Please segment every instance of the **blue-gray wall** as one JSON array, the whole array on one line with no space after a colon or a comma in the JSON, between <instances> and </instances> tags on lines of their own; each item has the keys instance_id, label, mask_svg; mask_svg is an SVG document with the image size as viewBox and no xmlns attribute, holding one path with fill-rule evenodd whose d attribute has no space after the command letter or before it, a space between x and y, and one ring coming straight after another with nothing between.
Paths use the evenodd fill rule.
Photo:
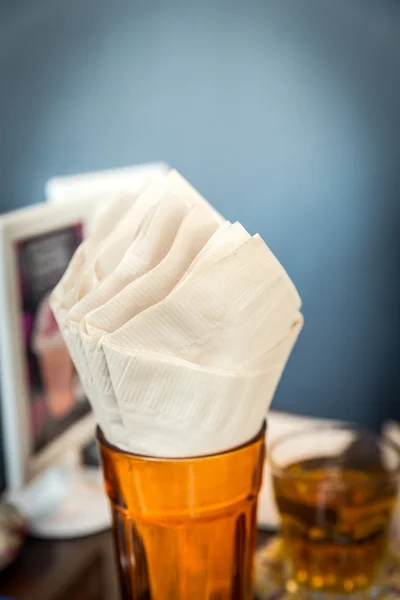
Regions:
<instances>
[{"instance_id":1,"label":"blue-gray wall","mask_svg":"<svg viewBox=\"0 0 400 600\"><path fill-rule=\"evenodd\" d=\"M208 0L179 2L172 0L2 0L0 11L0 209L7 210L41 200L45 180L54 175L161 159L180 169L230 220L240 220L252 232L259 231L290 272L303 297L306 325L277 394L275 406L307 413L344 417L375 425L388 416L400 417L399 389L400 287L399 241L400 77L400 16L398 0L265 0L241 2Z\"/></svg>"}]
</instances>

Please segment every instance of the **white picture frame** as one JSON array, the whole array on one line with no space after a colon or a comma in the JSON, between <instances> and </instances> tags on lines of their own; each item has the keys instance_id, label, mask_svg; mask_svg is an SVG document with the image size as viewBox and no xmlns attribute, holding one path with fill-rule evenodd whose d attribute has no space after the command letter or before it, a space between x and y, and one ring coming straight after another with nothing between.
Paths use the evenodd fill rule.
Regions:
<instances>
[{"instance_id":1,"label":"white picture frame","mask_svg":"<svg viewBox=\"0 0 400 600\"><path fill-rule=\"evenodd\" d=\"M119 168L54 177L48 180L45 185L45 197L48 202L63 202L76 199L86 200L95 197L106 199L114 197L123 192L136 194L145 182L149 183L157 180L167 174L170 168L165 162L152 162Z\"/></svg>"},{"instance_id":2,"label":"white picture frame","mask_svg":"<svg viewBox=\"0 0 400 600\"><path fill-rule=\"evenodd\" d=\"M26 366L26 347L22 330L22 299L19 287L19 269L16 245L53 232L60 232L79 223L85 231L94 210L96 201L94 198L84 202L74 199L67 203L41 204L5 214L0 217L0 310L2 326L0 330L1 390L1 406L4 435L6 484L8 490L17 489L54 461L64 450L81 444L94 435L95 422L93 414L89 413L37 453L32 453L33 443L30 419L30 400Z\"/></svg>"}]
</instances>

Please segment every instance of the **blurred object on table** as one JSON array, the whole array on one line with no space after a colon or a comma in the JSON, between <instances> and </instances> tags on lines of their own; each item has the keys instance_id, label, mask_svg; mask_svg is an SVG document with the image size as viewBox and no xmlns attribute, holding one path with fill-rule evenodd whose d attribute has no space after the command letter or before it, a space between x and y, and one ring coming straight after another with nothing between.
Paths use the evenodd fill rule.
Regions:
<instances>
[{"instance_id":1,"label":"blurred object on table","mask_svg":"<svg viewBox=\"0 0 400 600\"><path fill-rule=\"evenodd\" d=\"M383 424L382 431L383 435L393 441L396 445L400 446L400 422L398 421L390 420Z\"/></svg>"},{"instance_id":2,"label":"blurred object on table","mask_svg":"<svg viewBox=\"0 0 400 600\"><path fill-rule=\"evenodd\" d=\"M86 466L91 467L100 468L100 458L98 446L96 442L95 438L91 439L82 449L82 464Z\"/></svg>"},{"instance_id":3,"label":"blurred object on table","mask_svg":"<svg viewBox=\"0 0 400 600\"><path fill-rule=\"evenodd\" d=\"M392 442L371 432L360 430L350 426L340 425L307 429L281 437L270 448L268 459L270 464L275 495L282 524L281 528L285 548L288 583L291 587L311 590L315 592L341 594L348 592L363 592L371 590L385 553L398 492L400 467L400 451Z\"/></svg>"},{"instance_id":4,"label":"blurred object on table","mask_svg":"<svg viewBox=\"0 0 400 600\"><path fill-rule=\"evenodd\" d=\"M0 506L0 572L4 569L16 558L23 543L25 532L26 520L20 511L11 505L3 502Z\"/></svg>"},{"instance_id":5,"label":"blurred object on table","mask_svg":"<svg viewBox=\"0 0 400 600\"><path fill-rule=\"evenodd\" d=\"M254 588L256 600L289 600L295 591L291 585L289 590L286 590L285 565L285 558L283 546L283 541L280 535L272 537L256 551L255 560L255 581ZM379 600L400 600L400 543L398 538L392 538L389 547L387 557L382 566L377 581L377 587L380 591L378 596ZM305 597L300 596L297 600L309 600L306 592Z\"/></svg>"},{"instance_id":6,"label":"blurred object on table","mask_svg":"<svg viewBox=\"0 0 400 600\"><path fill-rule=\"evenodd\" d=\"M269 447L279 438L287 434L308 429L313 426L318 427L325 427L331 424L340 423L337 421L317 419L308 417L271 410L268 417L267 430L266 436L267 442L267 457L268 455ZM274 530L278 528L280 522L273 491L270 469L267 458L264 464L263 483L259 497L258 508L258 526L264 528Z\"/></svg>"},{"instance_id":7,"label":"blurred object on table","mask_svg":"<svg viewBox=\"0 0 400 600\"><path fill-rule=\"evenodd\" d=\"M397 421L389 421L384 424L382 430L383 435L389 439L400 448L400 423ZM400 539L400 493L398 499L393 519L392 527L394 535Z\"/></svg>"}]
</instances>

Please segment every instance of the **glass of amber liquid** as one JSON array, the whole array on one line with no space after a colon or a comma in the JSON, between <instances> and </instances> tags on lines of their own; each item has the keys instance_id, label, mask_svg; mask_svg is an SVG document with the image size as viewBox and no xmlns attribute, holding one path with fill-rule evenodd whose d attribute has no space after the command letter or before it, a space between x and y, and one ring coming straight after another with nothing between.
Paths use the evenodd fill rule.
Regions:
<instances>
[{"instance_id":1,"label":"glass of amber liquid","mask_svg":"<svg viewBox=\"0 0 400 600\"><path fill-rule=\"evenodd\" d=\"M253 555L255 546L257 498L261 483L264 454L265 426L257 436L246 444L224 453L194 458L164 459L130 454L110 445L99 429L97 434L101 455L106 489L111 504L113 519L113 532L123 600L251 600Z\"/></svg>"},{"instance_id":2,"label":"glass of amber liquid","mask_svg":"<svg viewBox=\"0 0 400 600\"><path fill-rule=\"evenodd\" d=\"M340 598L344 595L352 595L356 598L364 598L375 593L374 584L381 563L385 556L391 519L396 500L400 465L400 450L389 441L370 433L343 426L334 426L289 434L277 440L268 451L275 495L280 516L287 569L286 589L301 598Z\"/></svg>"}]
</instances>

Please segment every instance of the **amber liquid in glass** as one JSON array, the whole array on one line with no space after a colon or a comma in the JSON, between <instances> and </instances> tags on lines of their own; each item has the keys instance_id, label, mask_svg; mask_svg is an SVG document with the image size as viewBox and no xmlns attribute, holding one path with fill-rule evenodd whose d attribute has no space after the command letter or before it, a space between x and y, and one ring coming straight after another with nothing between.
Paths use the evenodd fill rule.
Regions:
<instances>
[{"instance_id":1,"label":"amber liquid in glass","mask_svg":"<svg viewBox=\"0 0 400 600\"><path fill-rule=\"evenodd\" d=\"M290 577L300 585L315 590L339 593L358 591L370 587L385 552L391 516L396 498L396 485L382 467L359 470L340 465L332 458L315 458L292 464L284 468L279 476L274 476L274 486L276 498L282 521L282 529L288 561L291 566Z\"/></svg>"}]
</instances>

